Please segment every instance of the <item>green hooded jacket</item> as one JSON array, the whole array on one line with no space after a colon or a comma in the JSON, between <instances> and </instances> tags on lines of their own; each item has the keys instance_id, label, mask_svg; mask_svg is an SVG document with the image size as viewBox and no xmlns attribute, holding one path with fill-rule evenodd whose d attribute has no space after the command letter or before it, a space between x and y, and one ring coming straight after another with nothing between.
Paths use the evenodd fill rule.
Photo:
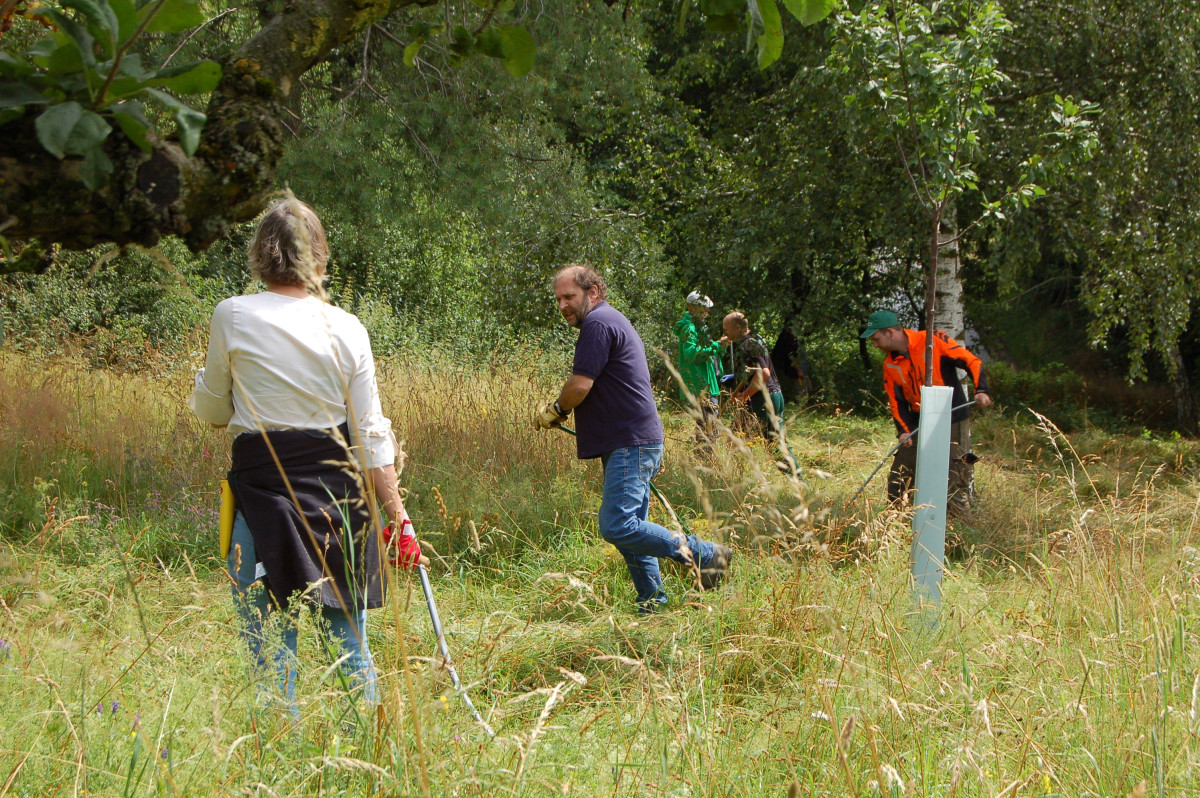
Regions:
<instances>
[{"instance_id":1,"label":"green hooded jacket","mask_svg":"<svg viewBox=\"0 0 1200 798\"><path fill-rule=\"evenodd\" d=\"M690 313L686 311L684 315L674 326L674 331L679 340L678 369L689 391L698 399L705 393L713 397L719 396L719 385L712 358L722 352L720 342L709 340L707 334L701 333ZM680 393L681 399L686 402L686 395L681 387Z\"/></svg>"}]
</instances>

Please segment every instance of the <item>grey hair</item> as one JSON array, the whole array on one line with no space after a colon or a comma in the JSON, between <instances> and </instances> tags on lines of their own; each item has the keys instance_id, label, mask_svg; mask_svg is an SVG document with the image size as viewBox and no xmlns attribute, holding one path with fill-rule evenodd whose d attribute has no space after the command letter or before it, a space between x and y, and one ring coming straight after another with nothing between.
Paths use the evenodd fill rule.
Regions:
<instances>
[{"instance_id":1,"label":"grey hair","mask_svg":"<svg viewBox=\"0 0 1200 798\"><path fill-rule=\"evenodd\" d=\"M598 299L602 301L607 299L608 289L603 277L589 264L571 264L560 270L555 276L555 282L568 274L572 277L576 285L586 293L594 286L598 288Z\"/></svg>"},{"instance_id":2,"label":"grey hair","mask_svg":"<svg viewBox=\"0 0 1200 798\"><path fill-rule=\"evenodd\" d=\"M269 284L296 286L303 287L316 296L325 297L323 285L329 254L329 249L325 232L319 219L311 207L297 199L288 191L284 198L271 207L260 220L254 236L248 248L249 265L253 276Z\"/></svg>"}]
</instances>

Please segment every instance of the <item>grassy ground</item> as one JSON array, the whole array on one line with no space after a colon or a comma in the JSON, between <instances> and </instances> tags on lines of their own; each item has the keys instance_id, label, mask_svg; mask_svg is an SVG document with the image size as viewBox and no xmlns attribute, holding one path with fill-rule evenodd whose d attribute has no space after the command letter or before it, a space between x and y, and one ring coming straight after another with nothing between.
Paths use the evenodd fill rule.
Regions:
<instances>
[{"instance_id":1,"label":"grassy ground","mask_svg":"<svg viewBox=\"0 0 1200 798\"><path fill-rule=\"evenodd\" d=\"M215 548L215 479L227 464L227 442L189 417L187 374L125 379L12 356L0 361L0 498L4 503L0 584L0 795L133 794L856 796L1192 795L1200 781L1200 552L1196 551L1200 449L1188 441L1059 434L1049 419L990 412L975 425L980 506L970 523L957 525L939 624L915 612L908 584L906 520L881 508L882 473L855 504L845 505L893 441L890 423L847 415L799 414L790 435L810 486L777 474L761 442L725 441L713 463L694 460L689 419L667 414L667 466L657 482L693 531L732 543L738 550L729 584L702 595L672 572L670 610L645 620L634 615L623 563L595 532L599 468L576 461L567 435L534 432L530 412L560 377L527 369L448 373L395 362L381 372L386 406L410 456L402 480L432 563L434 585L456 666L498 737L489 740L451 691L436 652L419 587L399 573L388 606L371 614L370 640L381 672L384 702L374 709L350 704L311 634L301 634L301 721L256 703Z\"/></svg>"}]
</instances>

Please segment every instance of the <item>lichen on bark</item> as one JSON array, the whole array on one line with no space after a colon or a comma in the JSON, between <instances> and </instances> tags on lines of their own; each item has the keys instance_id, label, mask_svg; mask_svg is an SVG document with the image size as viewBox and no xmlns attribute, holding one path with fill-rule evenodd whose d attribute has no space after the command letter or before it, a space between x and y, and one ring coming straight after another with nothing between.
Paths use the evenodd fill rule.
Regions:
<instances>
[{"instance_id":1,"label":"lichen on bark","mask_svg":"<svg viewBox=\"0 0 1200 798\"><path fill-rule=\"evenodd\" d=\"M224 64L222 80L210 99L198 150L189 158L173 139L153 139L152 153L143 153L116 129L103 147L115 166L108 185L91 192L78 180L79 158L56 159L37 144L32 115L5 125L0 140L0 223L15 218L4 234L15 239L37 238L78 250L104 243L154 245L164 235L178 235L194 250L202 250L224 235L231 225L255 217L275 190L275 177L286 141L282 119L286 97L300 76L337 47L367 26L415 0L297 0L271 19Z\"/></svg>"}]
</instances>

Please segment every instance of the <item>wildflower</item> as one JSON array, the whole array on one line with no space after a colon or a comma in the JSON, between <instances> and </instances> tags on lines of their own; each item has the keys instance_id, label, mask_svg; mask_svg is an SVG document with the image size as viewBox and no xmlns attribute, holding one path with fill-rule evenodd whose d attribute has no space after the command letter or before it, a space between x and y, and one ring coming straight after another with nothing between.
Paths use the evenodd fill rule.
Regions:
<instances>
[{"instance_id":1,"label":"wildflower","mask_svg":"<svg viewBox=\"0 0 1200 798\"><path fill-rule=\"evenodd\" d=\"M439 701L442 703L440 708L444 709L448 708L448 699L444 694L439 696Z\"/></svg>"},{"instance_id":2,"label":"wildflower","mask_svg":"<svg viewBox=\"0 0 1200 798\"><path fill-rule=\"evenodd\" d=\"M111 704L111 713L109 714L115 715L120 707L120 704L118 700L113 700Z\"/></svg>"},{"instance_id":3,"label":"wildflower","mask_svg":"<svg viewBox=\"0 0 1200 798\"><path fill-rule=\"evenodd\" d=\"M103 706L102 702L96 705L95 710L98 717L103 717Z\"/></svg>"},{"instance_id":4,"label":"wildflower","mask_svg":"<svg viewBox=\"0 0 1200 798\"><path fill-rule=\"evenodd\" d=\"M168 760L169 749L165 745L160 752L160 758L164 760Z\"/></svg>"},{"instance_id":5,"label":"wildflower","mask_svg":"<svg viewBox=\"0 0 1200 798\"><path fill-rule=\"evenodd\" d=\"M6 640L0 638L0 658L7 658L11 653L11 644Z\"/></svg>"}]
</instances>

